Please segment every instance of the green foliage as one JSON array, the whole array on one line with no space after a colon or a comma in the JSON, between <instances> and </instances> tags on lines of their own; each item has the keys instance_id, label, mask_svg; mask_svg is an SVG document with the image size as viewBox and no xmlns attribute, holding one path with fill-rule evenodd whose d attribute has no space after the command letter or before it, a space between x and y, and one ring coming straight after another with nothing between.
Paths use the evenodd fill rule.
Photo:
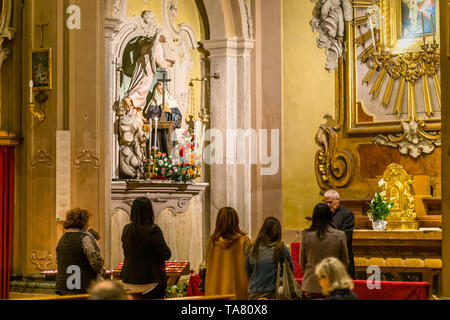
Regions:
<instances>
[{"instance_id":1,"label":"green foliage","mask_svg":"<svg viewBox=\"0 0 450 320\"><path fill-rule=\"evenodd\" d=\"M176 285L168 285L166 289L166 296L167 298L184 297L188 294L187 293L188 284L184 283L180 283Z\"/></svg>"},{"instance_id":2,"label":"green foliage","mask_svg":"<svg viewBox=\"0 0 450 320\"><path fill-rule=\"evenodd\" d=\"M370 208L371 209L367 212L370 213L373 221L378 220L385 220L387 216L391 215L390 209L392 208L393 204L392 202L383 200L381 195L377 192L375 195L374 199L369 203Z\"/></svg>"}]
</instances>

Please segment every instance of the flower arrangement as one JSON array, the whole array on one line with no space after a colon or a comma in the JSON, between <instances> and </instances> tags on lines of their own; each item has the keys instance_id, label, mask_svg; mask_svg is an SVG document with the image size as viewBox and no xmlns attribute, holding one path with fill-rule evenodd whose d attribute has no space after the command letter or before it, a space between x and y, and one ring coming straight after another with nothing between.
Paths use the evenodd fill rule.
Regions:
<instances>
[{"instance_id":1,"label":"flower arrangement","mask_svg":"<svg viewBox=\"0 0 450 320\"><path fill-rule=\"evenodd\" d=\"M369 203L370 209L368 212L370 216L373 221L380 220L385 220L387 216L391 215L390 209L392 208L393 204L392 202L388 201L384 201L380 193L376 192L374 199Z\"/></svg>"},{"instance_id":2,"label":"flower arrangement","mask_svg":"<svg viewBox=\"0 0 450 320\"><path fill-rule=\"evenodd\" d=\"M158 179L169 179L177 181L191 181L200 176L200 170L201 166L200 161L200 157L190 151L193 145L192 140L192 136L189 131L186 130L183 134L182 139L182 143L176 146L173 155L168 155L159 151L159 149L155 146L152 147L150 161L147 165L153 165L155 168L151 168Z\"/></svg>"}]
</instances>

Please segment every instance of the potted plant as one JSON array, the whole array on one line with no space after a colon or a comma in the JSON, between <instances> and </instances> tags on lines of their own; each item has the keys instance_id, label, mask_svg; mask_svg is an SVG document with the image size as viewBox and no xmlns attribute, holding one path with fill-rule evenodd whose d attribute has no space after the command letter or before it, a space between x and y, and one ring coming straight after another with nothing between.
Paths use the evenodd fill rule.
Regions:
<instances>
[{"instance_id":1,"label":"potted plant","mask_svg":"<svg viewBox=\"0 0 450 320\"><path fill-rule=\"evenodd\" d=\"M386 230L387 222L386 217L391 215L390 209L393 207L393 203L389 201L384 201L380 193L376 192L374 199L369 203L370 209L368 212L369 217L372 222L372 226L374 230Z\"/></svg>"}]
</instances>

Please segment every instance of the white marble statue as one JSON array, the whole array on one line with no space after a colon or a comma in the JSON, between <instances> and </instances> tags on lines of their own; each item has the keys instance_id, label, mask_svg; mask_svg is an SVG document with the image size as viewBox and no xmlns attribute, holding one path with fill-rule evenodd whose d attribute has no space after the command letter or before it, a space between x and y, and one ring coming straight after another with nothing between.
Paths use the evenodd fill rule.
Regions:
<instances>
[{"instance_id":1,"label":"white marble statue","mask_svg":"<svg viewBox=\"0 0 450 320\"><path fill-rule=\"evenodd\" d=\"M128 113L120 118L119 126L120 136L120 165L121 175L130 178L143 178L144 172L143 160L145 157L145 144L147 140L146 133L142 130L143 124L143 120L141 111L132 114Z\"/></svg>"},{"instance_id":2,"label":"white marble statue","mask_svg":"<svg viewBox=\"0 0 450 320\"><path fill-rule=\"evenodd\" d=\"M320 34L317 40L317 46L320 48L326 48L326 54L327 58L326 69L331 72L337 67L339 58L343 52L343 40L345 29L345 22L353 20L352 5L346 0L310 0L313 1L318 1L315 9L316 13L310 23L313 30L318 30Z\"/></svg>"},{"instance_id":3,"label":"white marble statue","mask_svg":"<svg viewBox=\"0 0 450 320\"><path fill-rule=\"evenodd\" d=\"M141 41L142 46L141 49L141 54L136 63L129 87L125 96L132 103L131 108L143 110L147 101L148 94L153 91L153 86L156 81L153 76L157 73L157 66L164 70L173 65L175 61L169 59L164 48L164 44L167 40L163 33L158 32L151 41L145 39Z\"/></svg>"}]
</instances>

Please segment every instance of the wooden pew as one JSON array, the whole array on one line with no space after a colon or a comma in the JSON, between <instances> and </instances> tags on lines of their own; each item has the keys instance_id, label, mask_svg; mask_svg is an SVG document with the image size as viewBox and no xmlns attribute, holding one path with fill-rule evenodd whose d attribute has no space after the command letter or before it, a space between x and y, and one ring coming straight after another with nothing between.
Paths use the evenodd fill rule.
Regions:
<instances>
[{"instance_id":1,"label":"wooden pew","mask_svg":"<svg viewBox=\"0 0 450 320\"><path fill-rule=\"evenodd\" d=\"M69 295L61 296L57 295L37 297L12 299L10 300L89 300L89 294L81 294L79 295ZM210 296L200 296L182 297L162 299L160 300L167 300L171 301L173 300L177 301L190 300L229 300L233 299L236 295L212 295ZM127 294L131 300L142 300L142 291L128 291Z\"/></svg>"},{"instance_id":2,"label":"wooden pew","mask_svg":"<svg viewBox=\"0 0 450 320\"><path fill-rule=\"evenodd\" d=\"M77 295L57 295L34 297L25 298L9 299L12 300L89 300L89 294L81 294ZM142 291L127 291L127 296L128 296L130 300L142 300Z\"/></svg>"}]
</instances>

